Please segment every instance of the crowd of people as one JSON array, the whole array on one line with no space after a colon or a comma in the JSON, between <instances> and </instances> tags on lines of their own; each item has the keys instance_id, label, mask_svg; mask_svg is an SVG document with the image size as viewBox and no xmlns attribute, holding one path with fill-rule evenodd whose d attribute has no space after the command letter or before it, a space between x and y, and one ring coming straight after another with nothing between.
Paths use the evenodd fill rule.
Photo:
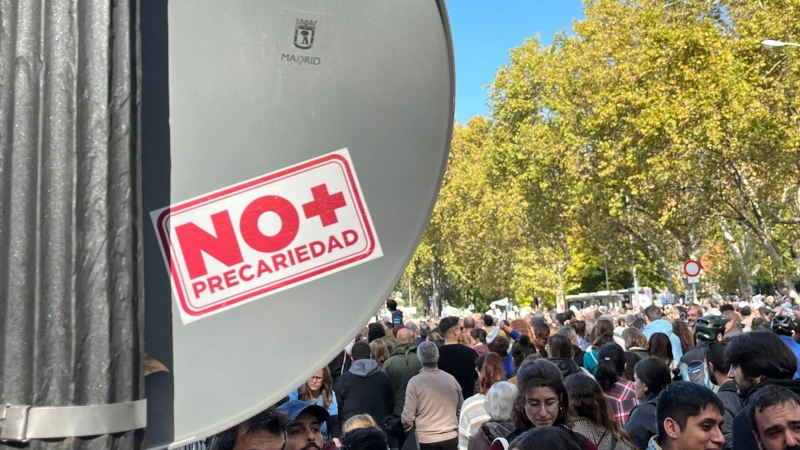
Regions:
<instances>
[{"instance_id":1,"label":"crowd of people","mask_svg":"<svg viewBox=\"0 0 800 450\"><path fill-rule=\"evenodd\" d=\"M615 309L596 307L496 317L486 314L405 320L394 301L386 302L390 313L366 327L345 350L281 402L249 420L208 439L207 446L213 450L471 450L597 449L601 450L800 449L800 350L799 307L788 298L768 297L758 302L728 301Z\"/></svg>"}]
</instances>

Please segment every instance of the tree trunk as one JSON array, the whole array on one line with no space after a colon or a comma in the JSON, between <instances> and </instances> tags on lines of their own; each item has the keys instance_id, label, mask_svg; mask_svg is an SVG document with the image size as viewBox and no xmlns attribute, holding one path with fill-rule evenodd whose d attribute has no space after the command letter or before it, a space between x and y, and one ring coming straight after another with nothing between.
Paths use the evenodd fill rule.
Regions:
<instances>
[{"instance_id":1,"label":"tree trunk","mask_svg":"<svg viewBox=\"0 0 800 450\"><path fill-rule=\"evenodd\" d=\"M786 269L783 259L776 249L764 230L759 230L757 236L762 244L768 255L774 269L779 273L781 281L783 287L787 288L789 295L793 298L797 297L797 292L794 286L794 281L791 274Z\"/></svg>"},{"instance_id":2,"label":"tree trunk","mask_svg":"<svg viewBox=\"0 0 800 450\"><path fill-rule=\"evenodd\" d=\"M795 240L792 245L792 258L794 262L796 270L796 276L800 278L800 240Z\"/></svg>"},{"instance_id":3,"label":"tree trunk","mask_svg":"<svg viewBox=\"0 0 800 450\"><path fill-rule=\"evenodd\" d=\"M556 269L557 280L556 303L557 308L560 312L566 310L565 297L564 290L565 292L565 286L564 275L566 270L571 262L571 257L568 246L566 242L566 236L562 236L557 249L556 247L556 252L560 251L562 256L558 261Z\"/></svg>"},{"instance_id":4,"label":"tree trunk","mask_svg":"<svg viewBox=\"0 0 800 450\"><path fill-rule=\"evenodd\" d=\"M564 270L561 269L561 264L557 271L557 280L556 303L557 308L560 312L565 310L565 306L564 285Z\"/></svg>"},{"instance_id":5,"label":"tree trunk","mask_svg":"<svg viewBox=\"0 0 800 450\"><path fill-rule=\"evenodd\" d=\"M763 213L763 209L757 199L757 197L748 180L736 166L732 165L737 186L743 199L752 213L755 221L747 220L741 211L736 211L744 220L742 223L746 225L752 230L767 253L774 270L778 272L783 286L787 288L792 298L797 296L791 274L787 271L782 257L775 247L770 238L770 231Z\"/></svg>"},{"instance_id":6,"label":"tree trunk","mask_svg":"<svg viewBox=\"0 0 800 450\"><path fill-rule=\"evenodd\" d=\"M723 217L718 217L718 223L722 231L725 240L734 259L736 266L736 268L740 275L739 280L739 290L742 295L750 295L752 291L750 276L750 272L747 268L743 254L737 242L736 241L728 223Z\"/></svg>"}]
</instances>

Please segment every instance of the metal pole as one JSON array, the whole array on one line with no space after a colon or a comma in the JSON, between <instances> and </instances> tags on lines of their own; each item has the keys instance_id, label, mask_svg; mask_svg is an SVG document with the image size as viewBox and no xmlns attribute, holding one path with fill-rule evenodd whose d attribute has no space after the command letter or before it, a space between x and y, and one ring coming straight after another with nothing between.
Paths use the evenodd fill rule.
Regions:
<instances>
[{"instance_id":1,"label":"metal pole","mask_svg":"<svg viewBox=\"0 0 800 450\"><path fill-rule=\"evenodd\" d=\"M696 283L692 283L693 293L694 302L697 303L697 298Z\"/></svg>"},{"instance_id":2,"label":"metal pole","mask_svg":"<svg viewBox=\"0 0 800 450\"><path fill-rule=\"evenodd\" d=\"M409 307L413 307L412 295L411 290L410 278L407 280L408 292Z\"/></svg>"},{"instance_id":3,"label":"metal pole","mask_svg":"<svg viewBox=\"0 0 800 450\"><path fill-rule=\"evenodd\" d=\"M432 315L434 319L438 317L437 313L438 313L437 309L436 296L436 286L434 273L434 269L433 266L431 270L432 284L433 292L431 309Z\"/></svg>"},{"instance_id":4,"label":"metal pole","mask_svg":"<svg viewBox=\"0 0 800 450\"><path fill-rule=\"evenodd\" d=\"M634 284L634 303L633 301L634 306L639 306L639 301L638 297L639 293L639 282L637 274L636 265L636 255L635 250L633 244L633 237L631 233L629 233L629 239L631 247L632 259L632 272Z\"/></svg>"},{"instance_id":5,"label":"metal pole","mask_svg":"<svg viewBox=\"0 0 800 450\"><path fill-rule=\"evenodd\" d=\"M605 279L607 291L610 291L610 287L608 274L607 263L606 253L604 251L603 255L604 259L604 263Z\"/></svg>"}]
</instances>

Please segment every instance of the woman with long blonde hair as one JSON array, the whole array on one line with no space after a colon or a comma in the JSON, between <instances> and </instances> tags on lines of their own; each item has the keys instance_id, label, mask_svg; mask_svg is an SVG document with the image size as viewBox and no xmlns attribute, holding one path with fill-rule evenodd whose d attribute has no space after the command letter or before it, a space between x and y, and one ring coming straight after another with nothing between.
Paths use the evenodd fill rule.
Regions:
<instances>
[{"instance_id":1,"label":"woman with long blonde hair","mask_svg":"<svg viewBox=\"0 0 800 450\"><path fill-rule=\"evenodd\" d=\"M338 404L335 393L333 390L333 383L330 371L326 365L324 368L318 371L304 384L289 394L290 400L300 400L310 404L314 404L324 407L328 412L330 417L325 423L321 425L321 430L324 440L328 441L334 438L338 438L341 434L340 424L338 418Z\"/></svg>"}]
</instances>

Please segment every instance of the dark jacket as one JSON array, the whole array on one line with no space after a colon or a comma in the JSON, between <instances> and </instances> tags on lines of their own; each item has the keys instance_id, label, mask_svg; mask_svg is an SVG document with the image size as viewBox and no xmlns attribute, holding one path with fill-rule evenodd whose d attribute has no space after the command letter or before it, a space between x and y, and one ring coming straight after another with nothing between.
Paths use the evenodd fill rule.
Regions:
<instances>
[{"instance_id":1,"label":"dark jacket","mask_svg":"<svg viewBox=\"0 0 800 450\"><path fill-rule=\"evenodd\" d=\"M342 374L347 372L352 362L349 355L346 350L342 350L328 365L329 370L331 374L334 385L337 380Z\"/></svg>"},{"instance_id":2,"label":"dark jacket","mask_svg":"<svg viewBox=\"0 0 800 450\"><path fill-rule=\"evenodd\" d=\"M572 345L573 349L574 355L573 359L575 362L579 367L583 367L583 360L585 352L580 348L580 347Z\"/></svg>"},{"instance_id":3,"label":"dark jacket","mask_svg":"<svg viewBox=\"0 0 800 450\"><path fill-rule=\"evenodd\" d=\"M490 420L481 425L478 431L473 435L469 441L468 450L488 450L494 439L507 436L513 431L515 427L513 421L502 422Z\"/></svg>"},{"instance_id":4,"label":"dark jacket","mask_svg":"<svg viewBox=\"0 0 800 450\"><path fill-rule=\"evenodd\" d=\"M416 353L416 346L413 344L400 344L395 348L390 357L384 364L382 369L389 377L394 395L394 414L401 414L404 406L407 386L410 379L419 373L422 367Z\"/></svg>"},{"instance_id":5,"label":"dark jacket","mask_svg":"<svg viewBox=\"0 0 800 450\"><path fill-rule=\"evenodd\" d=\"M470 398L474 393L474 389L477 377L476 367L477 353L472 349L464 345L458 344L452 344L448 345L442 345L439 349L440 356L438 363L438 368L443 371L448 373L456 379L461 387L463 398Z\"/></svg>"},{"instance_id":6,"label":"dark jacket","mask_svg":"<svg viewBox=\"0 0 800 450\"><path fill-rule=\"evenodd\" d=\"M737 450L758 450L758 446L755 439L747 414L747 404L757 390L768 385L777 385L785 387L800 395L800 379L796 380L785 380L763 379L760 383L752 387L747 394L747 397L743 403L743 407L735 417L732 424L732 446Z\"/></svg>"},{"instance_id":7,"label":"dark jacket","mask_svg":"<svg viewBox=\"0 0 800 450\"><path fill-rule=\"evenodd\" d=\"M646 348L638 347L633 347L627 350L628 351L637 355L643 360L649 357L649 353Z\"/></svg>"},{"instance_id":8,"label":"dark jacket","mask_svg":"<svg viewBox=\"0 0 800 450\"><path fill-rule=\"evenodd\" d=\"M645 401L634 407L624 427L625 431L630 435L635 445L639 448L643 449L647 448L649 440L657 434L656 407L657 409L657 395L653 394L648 394Z\"/></svg>"},{"instance_id":9,"label":"dark jacket","mask_svg":"<svg viewBox=\"0 0 800 450\"><path fill-rule=\"evenodd\" d=\"M580 372L580 368L575 362L574 360L566 358L549 358L549 361L557 365L561 371L563 378L565 378L569 376Z\"/></svg>"},{"instance_id":10,"label":"dark jacket","mask_svg":"<svg viewBox=\"0 0 800 450\"><path fill-rule=\"evenodd\" d=\"M733 326L732 328L725 332L723 337L725 340L729 340L742 335L743 333L742 329L741 328L737 326Z\"/></svg>"},{"instance_id":11,"label":"dark jacket","mask_svg":"<svg viewBox=\"0 0 800 450\"><path fill-rule=\"evenodd\" d=\"M721 429L726 441L724 448L731 449L732 445L732 427L735 416L741 411L742 407L741 399L738 395L736 385L734 381L728 381L719 387L717 394L724 406L723 417L724 420Z\"/></svg>"},{"instance_id":12,"label":"dark jacket","mask_svg":"<svg viewBox=\"0 0 800 450\"><path fill-rule=\"evenodd\" d=\"M389 378L385 372L379 370L377 361L370 359L361 359L353 362L350 370L339 377L334 388L339 405L339 417L341 423L356 415L365 413L370 414L379 424L388 415L393 413L394 405L394 395Z\"/></svg>"}]
</instances>

